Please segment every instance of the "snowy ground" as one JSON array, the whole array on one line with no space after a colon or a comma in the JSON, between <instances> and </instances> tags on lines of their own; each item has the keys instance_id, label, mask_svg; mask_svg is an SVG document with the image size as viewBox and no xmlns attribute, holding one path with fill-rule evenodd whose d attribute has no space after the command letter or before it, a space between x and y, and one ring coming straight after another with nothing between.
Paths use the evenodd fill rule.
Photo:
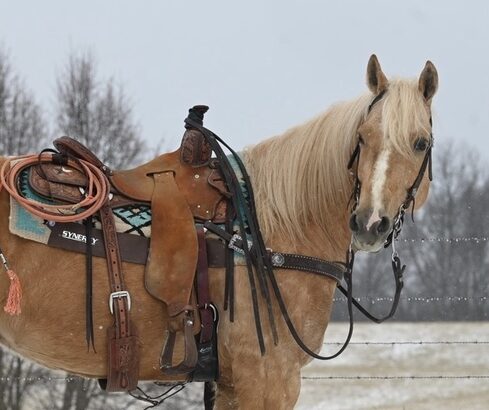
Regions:
<instances>
[{"instance_id":1,"label":"snowy ground","mask_svg":"<svg viewBox=\"0 0 489 410\"><path fill-rule=\"evenodd\" d=\"M340 357L328 362L314 361L303 370L303 377L322 377L327 379L303 379L300 399L295 409L306 410L419 410L423 409L470 410L489 409L489 323L446 323L418 323L356 324L352 343ZM331 324L324 341L342 341L347 330L347 324ZM362 342L407 342L411 341L436 342L478 342L480 343L438 344L362 344ZM324 345L323 354L331 353L336 346ZM423 379L397 379L398 376L427 377ZM345 377L342 379L330 379L330 377ZM462 376L473 376L465 380ZM380 379L387 375L389 380ZM488 376L478 379L474 376ZM430 378L440 376L449 378ZM354 379L359 376L363 379Z\"/></svg>"},{"instance_id":2,"label":"snowy ground","mask_svg":"<svg viewBox=\"0 0 489 410\"><path fill-rule=\"evenodd\" d=\"M388 323L379 325L363 323L355 325L355 331L351 344L341 356L329 362L314 361L304 369L301 394L296 410L472 410L489 410L489 322L469 323L465 322L419 323ZM167 402L163 409L180 410L203 409L202 404L189 404L195 399L200 403L202 384L189 386L182 395L177 395ZM348 329L347 323L336 323L330 325L325 338L326 342L342 342ZM145 405L137 404L128 406L128 397L124 396L113 402L110 409L120 409L143 410ZM29 410L46 410L39 402L27 400L21 408ZM330 354L339 346L325 344L322 354ZM92 406L90 410L100 410Z\"/></svg>"}]
</instances>

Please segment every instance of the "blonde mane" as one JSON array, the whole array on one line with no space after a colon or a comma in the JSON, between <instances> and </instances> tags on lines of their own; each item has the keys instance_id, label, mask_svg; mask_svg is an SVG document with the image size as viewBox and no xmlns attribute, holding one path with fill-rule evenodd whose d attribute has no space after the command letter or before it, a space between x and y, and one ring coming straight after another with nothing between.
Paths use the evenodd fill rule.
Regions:
<instances>
[{"instance_id":1,"label":"blonde mane","mask_svg":"<svg viewBox=\"0 0 489 410\"><path fill-rule=\"evenodd\" d=\"M330 243L334 243L335 236L334 228L338 222L343 223L344 219L338 216L347 214L347 206L352 190L352 179L347 170L347 164L357 140L357 129L365 119L370 104L374 97L369 93L352 101L336 104L324 113L301 125L286 131L283 135L274 137L246 150L244 154L245 162L252 178L258 215L262 230L266 240L277 234L296 243L314 240L305 236L305 226L317 226ZM425 130L429 133L429 112L415 80L392 80L383 102L382 114L383 130L395 149L407 156L411 155L413 132Z\"/></svg>"},{"instance_id":2,"label":"blonde mane","mask_svg":"<svg viewBox=\"0 0 489 410\"><path fill-rule=\"evenodd\" d=\"M398 152L409 158L413 155L412 145L413 139L419 136L427 137L431 134L430 115L430 111L426 103L418 89L418 80L395 79L391 80L382 110L382 125L383 133Z\"/></svg>"}]
</instances>

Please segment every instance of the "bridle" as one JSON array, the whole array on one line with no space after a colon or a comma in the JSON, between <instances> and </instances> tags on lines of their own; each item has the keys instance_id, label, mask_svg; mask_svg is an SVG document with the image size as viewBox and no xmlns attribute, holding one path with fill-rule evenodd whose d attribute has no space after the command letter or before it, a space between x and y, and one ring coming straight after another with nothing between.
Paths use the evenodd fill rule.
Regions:
<instances>
[{"instance_id":1,"label":"bridle","mask_svg":"<svg viewBox=\"0 0 489 410\"><path fill-rule=\"evenodd\" d=\"M397 238L401 231L404 219L405 212L412 206L412 212L414 211L416 195L428 168L428 172L429 180L432 181L432 160L433 136L431 132L428 144L425 150L425 154L423 161L413 184L408 188L405 199L398 208L398 212L394 219L392 230L383 247L388 248L392 243ZM347 168L354 177L355 181L353 190L350 201L352 214L358 206L361 190L361 182L358 175L358 169L361 151L361 139L359 137L353 152L348 162ZM374 105L381 100L385 93L384 91L377 95L369 106L367 112L367 117ZM430 126L432 126L432 119L430 115ZM353 167L356 163L355 171L353 171Z\"/></svg>"},{"instance_id":2,"label":"bridle","mask_svg":"<svg viewBox=\"0 0 489 410\"><path fill-rule=\"evenodd\" d=\"M397 213L394 219L392 229L384 244L384 248L392 247L392 251L391 260L396 286L395 294L391 308L388 314L384 317L378 318L369 313L357 300L353 299L352 302L357 309L369 319L377 323L381 323L394 315L397 309L403 285L403 273L406 266L401 263L399 255L396 248L396 241L401 232L403 226L405 214L408 209L412 206L412 219L414 211L416 195L422 182L427 169L429 180L432 181L432 160L433 136L431 132L430 137L420 169L412 185L408 188L405 199L400 205ZM361 182L358 175L358 169L361 151L361 141L359 137L356 145L347 166L349 171L355 178L353 190L350 201L352 214L358 206L361 190ZM352 271L355 253L350 243L350 247L347 253L347 271ZM381 100L385 93L385 90L374 98L367 111L367 116L377 102ZM347 297L347 291L341 285L337 287ZM432 126L432 119L430 115L429 121ZM355 171L353 171L353 167L356 163Z\"/></svg>"}]
</instances>

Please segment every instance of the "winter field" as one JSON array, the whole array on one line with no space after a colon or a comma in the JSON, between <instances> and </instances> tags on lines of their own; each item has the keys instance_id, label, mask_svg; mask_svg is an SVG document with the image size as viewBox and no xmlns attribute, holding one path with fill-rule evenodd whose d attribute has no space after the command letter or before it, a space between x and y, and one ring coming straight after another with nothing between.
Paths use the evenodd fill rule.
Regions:
<instances>
[{"instance_id":1,"label":"winter field","mask_svg":"<svg viewBox=\"0 0 489 410\"><path fill-rule=\"evenodd\" d=\"M340 357L326 363L315 360L304 369L301 394L296 409L301 410L422 410L426 409L463 410L489 409L489 322L420 322L414 323L356 324L352 343ZM329 326L325 341L342 341L347 330L347 324L336 323ZM331 353L336 346L325 345L322 354ZM422 341L422 344L405 343ZM398 344L388 342L403 342ZM379 342L388 344L374 344Z\"/></svg>"},{"instance_id":2,"label":"winter field","mask_svg":"<svg viewBox=\"0 0 489 410\"><path fill-rule=\"evenodd\" d=\"M456 410L489 410L489 322L423 322L411 323L401 322L377 325L366 323L356 323L351 344L340 357L328 362L314 361L304 369L301 394L296 410ZM184 391L165 402L161 409L202 409L202 383L187 386ZM142 410L146 406L136 402L126 395L114 395L100 407L95 402L89 406L89 410L110 409ZM335 342L342 342L349 326L345 323L336 322L330 325L325 338L326 342L322 354L330 354L338 348ZM50 388L41 387L19 407L24 410L43 410L47 408L61 408L46 404L50 402L39 398L48 395Z\"/></svg>"}]
</instances>

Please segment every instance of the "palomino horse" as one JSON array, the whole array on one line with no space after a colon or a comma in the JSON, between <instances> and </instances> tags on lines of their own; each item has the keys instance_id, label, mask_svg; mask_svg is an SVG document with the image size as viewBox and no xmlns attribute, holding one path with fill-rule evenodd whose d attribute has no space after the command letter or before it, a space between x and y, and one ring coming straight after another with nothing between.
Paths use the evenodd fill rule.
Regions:
<instances>
[{"instance_id":1,"label":"palomino horse","mask_svg":"<svg viewBox=\"0 0 489 410\"><path fill-rule=\"evenodd\" d=\"M356 251L378 252L388 237L399 209L423 165L425 153L431 145L431 100L437 89L438 79L435 67L428 61L418 80L399 79L388 81L375 56L371 56L367 70L367 82L370 92L352 101L338 104L312 120L246 150L243 156L254 190L258 217L267 246L277 251L298 253L328 260L343 260L351 244ZM0 242L10 263L20 277L23 287L22 314L12 317L0 311L0 342L20 354L49 367L92 378L103 378L106 374L106 329L113 321L106 303L109 292L105 262L101 257L94 260L94 290L95 353L87 350L85 342L85 309L83 292L85 285L85 257L25 240L8 233L9 198L4 190L0 197ZM270 332L265 331L266 354L262 356L257 345L249 285L245 268L238 265L235 277L235 320L232 324L223 310L224 292L224 269L211 269L210 276L212 298L220 312L219 345L220 377L217 383L216 407L220 409L290 409L295 405L300 392L301 370L311 359L297 346L283 320L277 320L279 343L275 347ZM291 318L304 342L315 352L320 352L337 283L331 279L299 271L276 270L276 276ZM139 324L141 345L140 379L145 380L164 380L158 365L167 317L159 302L148 294L143 283L143 266L124 263L125 276L133 301L133 321ZM416 207L421 206L427 197L429 186L428 176L423 172L416 198ZM362 148L355 179L348 171L347 165L357 145ZM9 279L4 274L0 278L0 304L5 303ZM361 183L353 214L349 204L356 182ZM276 317L280 316L279 307L273 304ZM260 300L261 310L266 311L265 301Z\"/></svg>"}]
</instances>

